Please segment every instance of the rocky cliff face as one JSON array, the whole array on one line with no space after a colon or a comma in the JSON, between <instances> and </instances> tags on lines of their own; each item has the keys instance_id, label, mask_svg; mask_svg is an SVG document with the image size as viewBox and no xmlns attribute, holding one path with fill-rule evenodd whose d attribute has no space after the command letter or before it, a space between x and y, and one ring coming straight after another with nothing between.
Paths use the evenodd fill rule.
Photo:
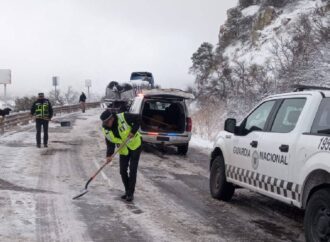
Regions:
<instances>
[{"instance_id":1,"label":"rocky cliff face","mask_svg":"<svg viewBox=\"0 0 330 242\"><path fill-rule=\"evenodd\" d=\"M199 102L203 104L203 108L210 103L224 106L228 116L239 117L243 114L242 110L248 110L257 102L264 97L271 94L291 91L292 84L302 84L330 86L330 0L239 0L238 6L227 11L227 21L220 27L219 40L216 47L209 43L203 43L192 57L193 64L189 71L196 76L194 90Z\"/></svg>"},{"instance_id":2,"label":"rocky cliff face","mask_svg":"<svg viewBox=\"0 0 330 242\"><path fill-rule=\"evenodd\" d=\"M233 60L242 59L257 64L264 64L272 55L271 48L276 40L290 40L296 37L295 31L301 24L301 18L306 17L315 25L310 27L315 29L320 26L317 22L322 23L324 28L329 28L330 14L330 0L239 0L239 4L236 8L229 9L227 13L228 17L226 23L220 27L218 47L218 54ZM247 56L249 51L251 56Z\"/></svg>"}]
</instances>

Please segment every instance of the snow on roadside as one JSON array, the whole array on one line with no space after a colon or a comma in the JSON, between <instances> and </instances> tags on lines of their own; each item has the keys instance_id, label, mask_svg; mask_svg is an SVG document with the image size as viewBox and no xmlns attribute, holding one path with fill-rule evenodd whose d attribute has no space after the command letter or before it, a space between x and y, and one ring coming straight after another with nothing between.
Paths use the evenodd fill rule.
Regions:
<instances>
[{"instance_id":1,"label":"snow on roadside","mask_svg":"<svg viewBox=\"0 0 330 242\"><path fill-rule=\"evenodd\" d=\"M191 140L189 144L193 147L197 147L202 148L202 149L207 151L212 149L214 144L215 143L209 140L205 139L204 139L197 135L192 135L192 136Z\"/></svg>"},{"instance_id":2,"label":"snow on roadside","mask_svg":"<svg viewBox=\"0 0 330 242\"><path fill-rule=\"evenodd\" d=\"M19 191L21 189L37 187L38 181L38 175L40 171L40 164L37 158L41 155L36 151L35 144L35 132L29 132L30 125L26 126L26 131L22 132L13 131L9 133L5 133L0 140L0 177L1 181L0 185L2 192L0 199L0 215L1 213L0 221L1 225L0 230L0 241L17 241L17 238L28 241L35 241L36 239L35 235L36 217L34 213L36 208L36 204L33 193ZM12 191L10 186L14 186ZM30 161L36 161L31 163Z\"/></svg>"},{"instance_id":3,"label":"snow on roadside","mask_svg":"<svg viewBox=\"0 0 330 242\"><path fill-rule=\"evenodd\" d=\"M50 122L49 127L50 134L49 140L51 148L47 149L37 149L35 137L35 123L31 122L27 125L23 125L17 126L0 136L0 187L2 192L0 198L0 222L2 226L0 228L0 241L37 241L37 221L44 219L37 212L37 200L38 196L48 196L41 193L37 195L40 177L46 174L41 169L43 163L47 162L52 163L55 156L48 156L46 150L50 151L61 145L51 142L64 136L64 132L52 132L52 130L60 128L60 124L55 122ZM71 198L64 198L59 195L53 199L57 204L61 204L60 208L66 212L72 210ZM68 213L67 217L62 219L70 223L70 231L80 231L83 225L75 221L69 216L73 215ZM70 116L78 114L76 113L57 115L53 120L70 120ZM67 232L68 235L75 239L71 241L81 241L81 233ZM99 114L99 111L89 110L87 115ZM56 177L54 181L60 179Z\"/></svg>"}]
</instances>

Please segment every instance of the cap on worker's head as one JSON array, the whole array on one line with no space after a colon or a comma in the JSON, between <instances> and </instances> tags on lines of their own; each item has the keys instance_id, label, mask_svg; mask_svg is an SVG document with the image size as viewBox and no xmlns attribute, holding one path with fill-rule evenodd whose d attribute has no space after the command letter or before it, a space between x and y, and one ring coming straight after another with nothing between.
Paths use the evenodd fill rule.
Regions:
<instances>
[{"instance_id":1,"label":"cap on worker's head","mask_svg":"<svg viewBox=\"0 0 330 242\"><path fill-rule=\"evenodd\" d=\"M38 97L41 98L45 97L44 96L44 93L38 93Z\"/></svg>"},{"instance_id":2,"label":"cap on worker's head","mask_svg":"<svg viewBox=\"0 0 330 242\"><path fill-rule=\"evenodd\" d=\"M109 110L105 110L100 116L100 119L104 122L108 120L116 114L114 113Z\"/></svg>"}]
</instances>

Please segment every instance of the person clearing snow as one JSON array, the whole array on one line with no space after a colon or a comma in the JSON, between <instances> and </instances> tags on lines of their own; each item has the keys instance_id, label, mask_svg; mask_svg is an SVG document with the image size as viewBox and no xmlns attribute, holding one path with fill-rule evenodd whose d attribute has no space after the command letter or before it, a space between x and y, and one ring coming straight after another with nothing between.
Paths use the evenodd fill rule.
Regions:
<instances>
[{"instance_id":1,"label":"person clearing snow","mask_svg":"<svg viewBox=\"0 0 330 242\"><path fill-rule=\"evenodd\" d=\"M125 189L125 194L121 198L129 202L133 201L136 182L137 170L141 151L142 147L141 146L142 142L140 132L139 134L138 130L140 126L140 121L138 116L133 114L127 113L121 113L115 114L108 110L106 110L101 114L100 118L103 122L103 126L102 130L105 137L106 142L107 146L107 159L111 161L113 152L114 154L115 145L119 145L123 143L128 139L129 139L128 143L119 151L120 157L120 173ZM128 166L130 171L128 176Z\"/></svg>"}]
</instances>

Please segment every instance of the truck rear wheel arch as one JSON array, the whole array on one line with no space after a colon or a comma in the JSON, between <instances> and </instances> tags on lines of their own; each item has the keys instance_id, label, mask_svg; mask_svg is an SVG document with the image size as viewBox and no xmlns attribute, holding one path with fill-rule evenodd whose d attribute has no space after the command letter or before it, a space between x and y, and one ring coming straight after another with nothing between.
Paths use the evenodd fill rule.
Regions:
<instances>
[{"instance_id":1,"label":"truck rear wheel arch","mask_svg":"<svg viewBox=\"0 0 330 242\"><path fill-rule=\"evenodd\" d=\"M323 170L316 170L309 174L304 184L302 196L302 208L304 208L305 209L310 198L313 193L322 188L329 187L330 187L330 173L327 172Z\"/></svg>"}]
</instances>

